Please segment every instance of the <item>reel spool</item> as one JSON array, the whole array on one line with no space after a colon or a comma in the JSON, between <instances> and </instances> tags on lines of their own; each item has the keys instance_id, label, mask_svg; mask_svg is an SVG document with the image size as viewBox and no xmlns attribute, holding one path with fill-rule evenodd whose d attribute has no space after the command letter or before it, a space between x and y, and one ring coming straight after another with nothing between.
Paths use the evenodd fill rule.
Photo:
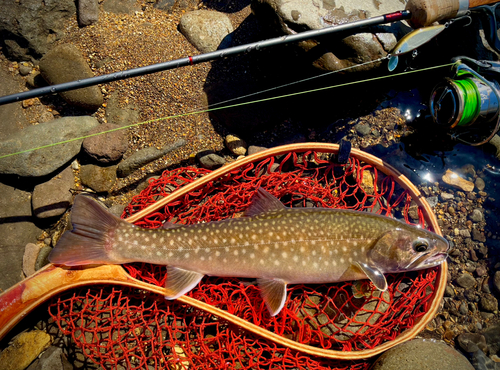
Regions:
<instances>
[{"instance_id":1,"label":"reel spool","mask_svg":"<svg viewBox=\"0 0 500 370\"><path fill-rule=\"evenodd\" d=\"M453 78L447 78L436 86L432 91L429 104L431 114L435 123L444 128L453 129L457 131L454 136L461 141L474 146L480 145L489 141L498 130L500 115L500 84L495 80L488 80L459 60L454 67L456 71Z\"/></svg>"}]
</instances>

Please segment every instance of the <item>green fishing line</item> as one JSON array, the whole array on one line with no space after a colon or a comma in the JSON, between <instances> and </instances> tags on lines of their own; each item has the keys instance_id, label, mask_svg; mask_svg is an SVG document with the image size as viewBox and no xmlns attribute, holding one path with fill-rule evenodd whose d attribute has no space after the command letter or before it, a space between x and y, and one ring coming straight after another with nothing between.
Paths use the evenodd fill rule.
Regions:
<instances>
[{"instance_id":1,"label":"green fishing line","mask_svg":"<svg viewBox=\"0 0 500 370\"><path fill-rule=\"evenodd\" d=\"M479 114L481 105L481 100L479 90L476 84L472 79L468 78L464 78L453 81L456 86L460 92L463 98L463 112L458 125L463 126L467 125L473 121ZM472 76L471 74L465 71L459 71L457 75L460 76Z\"/></svg>"}]
</instances>

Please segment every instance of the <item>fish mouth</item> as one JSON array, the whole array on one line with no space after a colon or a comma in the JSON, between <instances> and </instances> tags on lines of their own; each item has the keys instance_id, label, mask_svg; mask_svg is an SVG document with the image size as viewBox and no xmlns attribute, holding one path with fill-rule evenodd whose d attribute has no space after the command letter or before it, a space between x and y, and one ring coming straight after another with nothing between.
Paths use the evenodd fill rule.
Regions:
<instances>
[{"instance_id":1,"label":"fish mouth","mask_svg":"<svg viewBox=\"0 0 500 370\"><path fill-rule=\"evenodd\" d=\"M440 252L432 255L427 254L420 256L411 262L407 267L408 269L417 270L429 268L434 267L444 262L448 255L447 253Z\"/></svg>"}]
</instances>

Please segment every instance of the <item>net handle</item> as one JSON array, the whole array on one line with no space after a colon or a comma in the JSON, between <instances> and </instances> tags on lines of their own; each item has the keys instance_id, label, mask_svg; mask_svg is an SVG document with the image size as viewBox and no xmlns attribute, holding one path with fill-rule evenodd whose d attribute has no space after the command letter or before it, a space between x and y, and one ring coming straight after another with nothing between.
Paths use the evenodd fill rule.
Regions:
<instances>
[{"instance_id":1,"label":"net handle","mask_svg":"<svg viewBox=\"0 0 500 370\"><path fill-rule=\"evenodd\" d=\"M119 265L88 266L74 269L49 264L36 273L12 287L0 295L0 340L4 337L20 320L36 307L50 298L68 289L91 284L119 284L166 295L163 288L134 279ZM394 340L383 344L373 349L349 352L321 349L287 339L222 310L192 298L184 296L179 297L178 301L185 303L206 311L267 339L289 348L311 355L334 359L351 360L367 358L377 355L394 346L412 338L420 332L434 316L440 306L447 280L447 265L445 261L440 266L436 280L436 288L429 309L412 328L400 335ZM317 143L299 143L269 149L246 157L212 172L178 190L127 219L131 223L159 209L169 203L231 171L253 162L262 160L268 157L294 152L316 151L332 153L337 153L339 148L337 144ZM399 184L408 191L417 204L423 208L426 221L432 226L435 232L441 234L439 226L431 208L415 186L404 176L391 166L374 156L353 148L350 155L397 179Z\"/></svg>"}]
</instances>

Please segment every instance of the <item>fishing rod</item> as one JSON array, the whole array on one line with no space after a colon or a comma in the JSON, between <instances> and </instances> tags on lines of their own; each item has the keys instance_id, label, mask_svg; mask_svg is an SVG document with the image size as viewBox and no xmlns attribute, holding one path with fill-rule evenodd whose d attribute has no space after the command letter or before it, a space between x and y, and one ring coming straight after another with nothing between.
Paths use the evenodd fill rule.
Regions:
<instances>
[{"instance_id":1,"label":"fishing rod","mask_svg":"<svg viewBox=\"0 0 500 370\"><path fill-rule=\"evenodd\" d=\"M201 63L239 54L263 49L269 47L296 42L344 31L349 31L361 28L404 20L408 20L413 27L424 27L436 21L453 18L466 13L469 8L497 2L499 0L442 0L438 1L426 0L410 0L407 4L406 9L370 18L332 26L317 30L312 30L299 33L232 47L212 52L132 69L44 87L0 97L0 105L17 102L36 97L78 89L163 71Z\"/></svg>"}]
</instances>

